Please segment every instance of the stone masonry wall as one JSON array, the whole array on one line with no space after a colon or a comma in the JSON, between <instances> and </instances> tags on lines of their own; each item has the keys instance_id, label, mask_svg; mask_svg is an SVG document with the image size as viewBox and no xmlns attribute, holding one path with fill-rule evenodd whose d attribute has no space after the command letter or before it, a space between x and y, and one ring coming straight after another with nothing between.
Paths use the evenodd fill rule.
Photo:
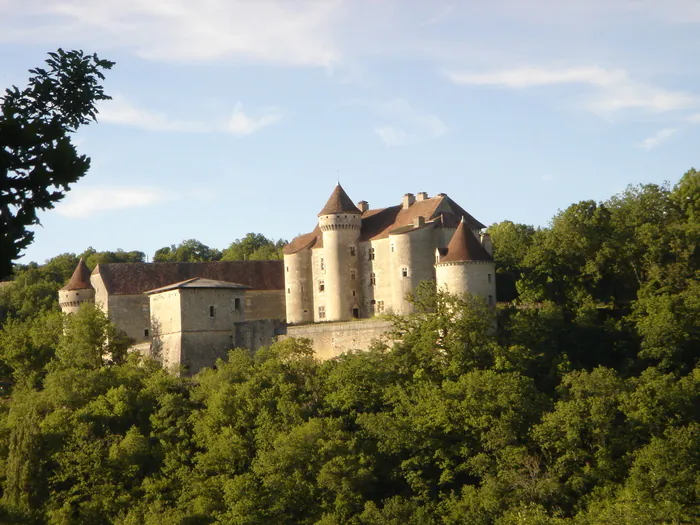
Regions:
<instances>
[{"instance_id":1,"label":"stone masonry wall","mask_svg":"<svg viewBox=\"0 0 700 525\"><path fill-rule=\"evenodd\" d=\"M352 350L367 350L374 340L385 337L392 327L391 321L369 319L348 322L316 324L312 325L291 326L287 327L287 334L279 336L280 341L289 337L311 339L316 356L323 360L330 359Z\"/></svg>"}]
</instances>

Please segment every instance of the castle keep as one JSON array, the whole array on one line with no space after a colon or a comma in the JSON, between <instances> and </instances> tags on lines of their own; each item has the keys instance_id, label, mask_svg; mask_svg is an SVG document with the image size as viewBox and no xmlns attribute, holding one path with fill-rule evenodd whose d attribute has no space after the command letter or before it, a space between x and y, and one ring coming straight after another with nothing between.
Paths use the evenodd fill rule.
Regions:
<instances>
[{"instance_id":1,"label":"castle keep","mask_svg":"<svg viewBox=\"0 0 700 525\"><path fill-rule=\"evenodd\" d=\"M354 204L341 186L337 185L326 204L318 215L318 224L312 232L296 238L284 248L286 315L288 324L318 323L366 318L388 312L399 314L411 314L411 305L405 298L421 281L434 281L439 288L454 294L474 293L482 297L491 305L495 304L495 267L489 234L481 233L484 226L445 194L430 197L425 193L405 194L400 205L372 210L365 200Z\"/></svg>"}]
</instances>

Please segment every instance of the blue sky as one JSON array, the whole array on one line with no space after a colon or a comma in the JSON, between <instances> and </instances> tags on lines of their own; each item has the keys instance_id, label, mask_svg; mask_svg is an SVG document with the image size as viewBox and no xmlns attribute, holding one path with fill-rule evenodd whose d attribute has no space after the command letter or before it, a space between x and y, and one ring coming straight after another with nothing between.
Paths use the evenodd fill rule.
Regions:
<instances>
[{"instance_id":1,"label":"blue sky","mask_svg":"<svg viewBox=\"0 0 700 525\"><path fill-rule=\"evenodd\" d=\"M0 0L0 86L25 85L28 69L40 64L49 50L80 48L117 62L104 84L114 99L102 105L99 121L76 136L80 151L92 157L92 168L56 209L41 214L35 241L22 261L41 261L63 252L79 252L91 245L98 250L139 249L151 256L157 248L192 238L221 249L251 231L286 240L313 228L316 216L339 178L353 200L368 200L373 208L397 204L405 192L447 193L486 225L506 219L543 226L560 209L583 199L603 200L633 183L676 181L689 168L696 167L700 129L700 3L696 0L567 0L439 1L407 0Z\"/></svg>"}]
</instances>

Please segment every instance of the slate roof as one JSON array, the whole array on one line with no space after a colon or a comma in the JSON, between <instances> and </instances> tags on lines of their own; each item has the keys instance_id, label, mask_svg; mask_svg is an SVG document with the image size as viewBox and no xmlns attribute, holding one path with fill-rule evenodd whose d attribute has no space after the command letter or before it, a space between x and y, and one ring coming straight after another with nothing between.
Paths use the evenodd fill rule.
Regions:
<instances>
[{"instance_id":1,"label":"slate roof","mask_svg":"<svg viewBox=\"0 0 700 525\"><path fill-rule=\"evenodd\" d=\"M338 213L353 213L360 214L360 211L347 194L340 184L338 184L333 191L329 199L324 207L318 215L319 216Z\"/></svg>"},{"instance_id":2,"label":"slate roof","mask_svg":"<svg viewBox=\"0 0 700 525\"><path fill-rule=\"evenodd\" d=\"M204 288L209 289L213 288L224 289L250 289L250 287L241 284L195 277L187 280L144 292L146 294L153 294L177 289L190 288L197 289Z\"/></svg>"},{"instance_id":3,"label":"slate roof","mask_svg":"<svg viewBox=\"0 0 700 525\"><path fill-rule=\"evenodd\" d=\"M467 222L461 221L447 247L447 253L441 257L439 263L454 262L485 261L492 262L492 258L484 248L471 230L467 226Z\"/></svg>"},{"instance_id":4,"label":"slate roof","mask_svg":"<svg viewBox=\"0 0 700 525\"><path fill-rule=\"evenodd\" d=\"M214 262L145 263L115 263L99 264L93 272L102 278L108 293L118 295L129 295L138 294L191 279L196 277L244 285L256 290L284 290L284 261L220 261Z\"/></svg>"},{"instance_id":5,"label":"slate roof","mask_svg":"<svg viewBox=\"0 0 700 525\"><path fill-rule=\"evenodd\" d=\"M94 289L90 282L90 278L91 272L82 258L81 258L69 281L61 290L66 291L70 291L86 289Z\"/></svg>"},{"instance_id":6,"label":"slate roof","mask_svg":"<svg viewBox=\"0 0 700 525\"><path fill-rule=\"evenodd\" d=\"M369 210L362 214L360 242L385 238L392 234L406 233L415 229L414 224L419 216L424 217L427 226L432 221L436 227L457 228L463 218L470 229L482 229L486 227L467 212L448 196L444 194L440 194L434 197L420 201L416 201L406 209L401 205ZM317 226L312 232L296 237L284 248L284 254L294 254L304 249L322 247L322 235L320 230Z\"/></svg>"}]
</instances>

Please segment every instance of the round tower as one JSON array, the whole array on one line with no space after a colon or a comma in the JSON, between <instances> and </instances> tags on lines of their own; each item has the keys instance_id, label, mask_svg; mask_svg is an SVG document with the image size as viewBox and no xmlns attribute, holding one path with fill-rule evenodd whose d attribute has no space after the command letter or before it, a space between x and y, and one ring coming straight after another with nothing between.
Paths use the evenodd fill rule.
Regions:
<instances>
[{"instance_id":1,"label":"round tower","mask_svg":"<svg viewBox=\"0 0 700 525\"><path fill-rule=\"evenodd\" d=\"M81 258L68 283L58 291L59 302L59 306L64 313L76 313L82 303L94 303L95 299L95 291L90 282L90 271L82 258Z\"/></svg>"},{"instance_id":2,"label":"round tower","mask_svg":"<svg viewBox=\"0 0 700 525\"><path fill-rule=\"evenodd\" d=\"M318 216L323 242L323 262L320 268L319 278L324 282L325 321L345 321L359 316L359 304L361 304L358 267L358 244L361 227L361 212L352 201L339 183L324 207Z\"/></svg>"},{"instance_id":3,"label":"round tower","mask_svg":"<svg viewBox=\"0 0 700 525\"><path fill-rule=\"evenodd\" d=\"M476 294L484 299L491 306L495 306L496 296L495 271L495 264L492 257L470 229L466 225L463 218L452 237L448 246L446 254L442 255L435 266L437 287L452 294L460 295L466 293Z\"/></svg>"},{"instance_id":4,"label":"round tower","mask_svg":"<svg viewBox=\"0 0 700 525\"><path fill-rule=\"evenodd\" d=\"M306 235L296 239L284 249L286 318L289 325L314 321L313 304L312 248L316 241L315 231L312 236ZM305 238L311 236L311 241Z\"/></svg>"}]
</instances>

